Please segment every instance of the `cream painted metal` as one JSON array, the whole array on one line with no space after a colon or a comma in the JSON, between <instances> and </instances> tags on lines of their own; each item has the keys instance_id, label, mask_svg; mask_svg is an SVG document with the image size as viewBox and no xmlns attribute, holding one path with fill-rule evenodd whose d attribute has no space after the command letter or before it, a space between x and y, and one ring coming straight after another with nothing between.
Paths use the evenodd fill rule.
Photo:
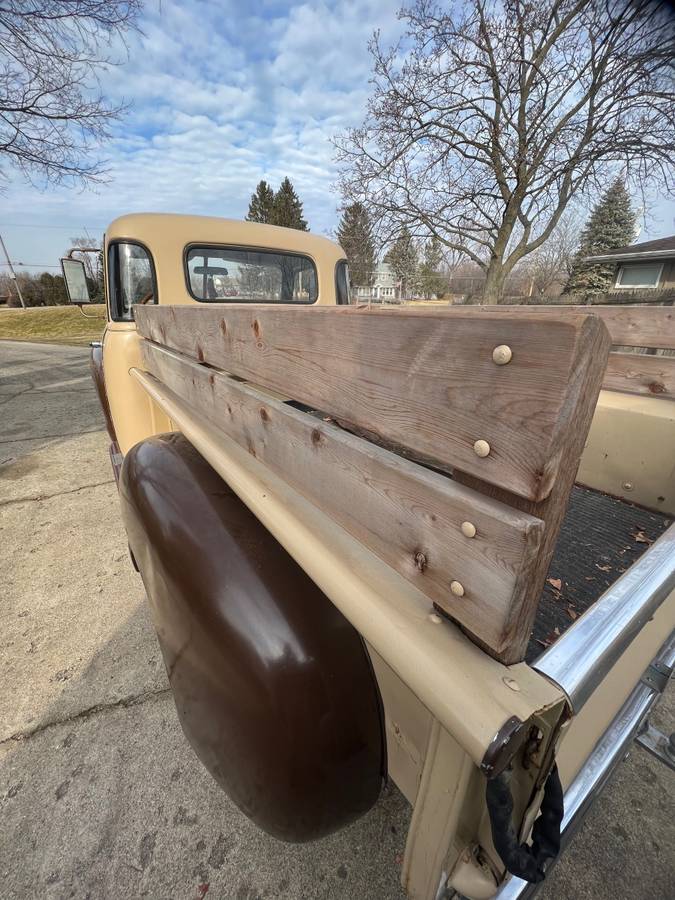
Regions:
<instances>
[{"instance_id":1,"label":"cream painted metal","mask_svg":"<svg viewBox=\"0 0 675 900\"><path fill-rule=\"evenodd\" d=\"M213 217L168 214L140 213L120 217L112 222L106 232L106 249L111 242L127 240L142 243L151 252L155 268L158 300L161 305L172 304L209 305L199 303L188 292L184 263L185 250L191 244L223 245L294 252L309 257L316 265L318 277L318 305L336 305L335 268L338 262L345 259L345 253L339 245L325 237L292 229L257 223Z\"/></svg>"},{"instance_id":2,"label":"cream painted metal","mask_svg":"<svg viewBox=\"0 0 675 900\"><path fill-rule=\"evenodd\" d=\"M603 390L600 395L577 475L577 482L671 516L675 516L675 401L671 400Z\"/></svg>"},{"instance_id":3,"label":"cream painted metal","mask_svg":"<svg viewBox=\"0 0 675 900\"><path fill-rule=\"evenodd\" d=\"M210 217L141 213L120 217L112 222L106 232L104 260L107 293L107 251L111 242L126 240L143 244L151 253L154 262L158 304L187 304L205 307L189 295L184 268L184 255L186 247L191 244L223 245L291 251L310 257L316 265L318 277L318 305L336 305L335 270L337 263L345 258L342 248L330 239L308 233L274 226ZM129 369L140 365L140 342L134 322L115 322L110 320L108 304L108 321L103 340L105 379L112 417L121 451L125 453L138 441L155 433L170 430L168 419L129 376Z\"/></svg>"}]
</instances>

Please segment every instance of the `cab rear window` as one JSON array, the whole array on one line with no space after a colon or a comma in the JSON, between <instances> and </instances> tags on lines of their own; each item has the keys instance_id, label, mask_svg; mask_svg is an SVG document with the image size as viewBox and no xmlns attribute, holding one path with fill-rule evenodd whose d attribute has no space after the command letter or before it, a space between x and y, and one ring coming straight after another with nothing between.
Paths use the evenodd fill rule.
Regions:
<instances>
[{"instance_id":1,"label":"cab rear window","mask_svg":"<svg viewBox=\"0 0 675 900\"><path fill-rule=\"evenodd\" d=\"M283 303L312 304L318 299L318 279L314 262L304 255L265 250L217 246L193 246L188 248L186 255L186 275L189 292L197 300L206 302Z\"/></svg>"}]
</instances>

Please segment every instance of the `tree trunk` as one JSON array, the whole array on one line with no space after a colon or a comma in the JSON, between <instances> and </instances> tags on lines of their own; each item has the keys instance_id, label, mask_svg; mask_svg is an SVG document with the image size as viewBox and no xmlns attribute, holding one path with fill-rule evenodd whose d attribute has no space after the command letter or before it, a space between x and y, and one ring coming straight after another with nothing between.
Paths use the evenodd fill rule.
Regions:
<instances>
[{"instance_id":1,"label":"tree trunk","mask_svg":"<svg viewBox=\"0 0 675 900\"><path fill-rule=\"evenodd\" d=\"M483 298L482 302L485 304L496 304L500 303L503 291L506 275L502 261L497 258L492 258L487 269L486 278L483 291Z\"/></svg>"}]
</instances>

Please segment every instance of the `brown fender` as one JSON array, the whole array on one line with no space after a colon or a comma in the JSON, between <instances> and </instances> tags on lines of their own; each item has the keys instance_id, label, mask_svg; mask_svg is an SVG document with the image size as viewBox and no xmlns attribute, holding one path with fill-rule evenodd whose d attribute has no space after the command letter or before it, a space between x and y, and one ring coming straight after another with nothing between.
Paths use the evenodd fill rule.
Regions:
<instances>
[{"instance_id":1,"label":"brown fender","mask_svg":"<svg viewBox=\"0 0 675 900\"><path fill-rule=\"evenodd\" d=\"M120 497L131 548L143 577L181 724L196 754L241 810L263 829L284 841L303 841L318 838L346 825L371 808L379 796L385 766L381 703L367 653L359 634L183 436L169 433L139 442L126 454L120 481Z\"/></svg>"}]
</instances>

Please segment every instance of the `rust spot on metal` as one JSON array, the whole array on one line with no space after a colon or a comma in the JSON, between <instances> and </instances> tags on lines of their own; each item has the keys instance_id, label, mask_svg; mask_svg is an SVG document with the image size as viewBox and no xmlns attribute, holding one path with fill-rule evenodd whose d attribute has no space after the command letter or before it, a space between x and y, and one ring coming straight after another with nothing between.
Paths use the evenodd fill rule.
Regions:
<instances>
[{"instance_id":1,"label":"rust spot on metal","mask_svg":"<svg viewBox=\"0 0 675 900\"><path fill-rule=\"evenodd\" d=\"M322 433L318 428L314 428L311 434L311 438L312 444L316 446L321 443L323 437Z\"/></svg>"},{"instance_id":2,"label":"rust spot on metal","mask_svg":"<svg viewBox=\"0 0 675 900\"><path fill-rule=\"evenodd\" d=\"M221 320L219 327L219 328L221 332L224 336L227 334L227 325L225 321L226 320Z\"/></svg>"},{"instance_id":3,"label":"rust spot on metal","mask_svg":"<svg viewBox=\"0 0 675 900\"><path fill-rule=\"evenodd\" d=\"M215 381L215 376L211 373L209 376L209 383L212 387L214 385Z\"/></svg>"},{"instance_id":4,"label":"rust spot on metal","mask_svg":"<svg viewBox=\"0 0 675 900\"><path fill-rule=\"evenodd\" d=\"M252 327L256 338L260 338L261 329L258 321L254 320Z\"/></svg>"},{"instance_id":5,"label":"rust spot on metal","mask_svg":"<svg viewBox=\"0 0 675 900\"><path fill-rule=\"evenodd\" d=\"M265 422L269 421L269 416L266 409L264 407L260 407L260 416L262 421Z\"/></svg>"},{"instance_id":6,"label":"rust spot on metal","mask_svg":"<svg viewBox=\"0 0 675 900\"><path fill-rule=\"evenodd\" d=\"M648 384L648 391L652 394L661 394L666 393L666 389L664 384L657 381L655 381Z\"/></svg>"},{"instance_id":7,"label":"rust spot on metal","mask_svg":"<svg viewBox=\"0 0 675 900\"><path fill-rule=\"evenodd\" d=\"M251 438L247 438L247 448L249 453L255 458L256 458L256 453L255 448L253 442Z\"/></svg>"},{"instance_id":8,"label":"rust spot on metal","mask_svg":"<svg viewBox=\"0 0 675 900\"><path fill-rule=\"evenodd\" d=\"M421 551L417 551L414 556L415 567L422 573L424 572L428 565L426 555Z\"/></svg>"},{"instance_id":9,"label":"rust spot on metal","mask_svg":"<svg viewBox=\"0 0 675 900\"><path fill-rule=\"evenodd\" d=\"M202 347L198 345L196 349L197 358L198 358L200 362L203 362L205 358L204 353Z\"/></svg>"}]
</instances>

